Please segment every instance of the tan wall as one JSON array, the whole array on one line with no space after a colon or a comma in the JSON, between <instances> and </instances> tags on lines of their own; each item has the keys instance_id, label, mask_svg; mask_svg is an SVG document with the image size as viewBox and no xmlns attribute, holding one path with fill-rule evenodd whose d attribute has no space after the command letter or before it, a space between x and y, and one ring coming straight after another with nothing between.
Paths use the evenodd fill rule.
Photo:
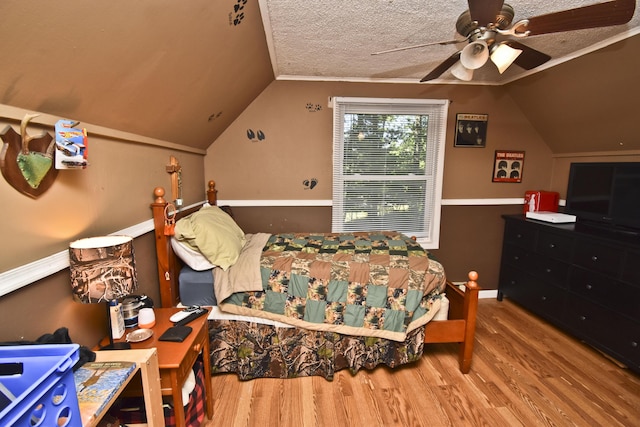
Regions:
<instances>
[{"instance_id":1,"label":"tan wall","mask_svg":"<svg viewBox=\"0 0 640 427\"><path fill-rule=\"evenodd\" d=\"M601 49L508 84L505 89L516 102L554 153L616 152L620 154L630 150L640 150L640 142L636 128L640 87L637 83L637 71L640 66L640 35L636 35Z\"/></svg>"},{"instance_id":2,"label":"tan wall","mask_svg":"<svg viewBox=\"0 0 640 427\"><path fill-rule=\"evenodd\" d=\"M351 96L448 99L452 101L449 109L445 163L444 198L503 198L522 197L526 188L548 188L551 168L550 159L551 152L510 97L499 87L478 87L455 85L370 84L329 82L299 82L277 81L269 86L208 150L205 162L205 177L216 180L219 199L259 200L290 199L296 200L331 199L332 151L332 110L327 106L330 96ZM483 113L489 115L487 148L453 148L453 139L456 113ZM491 183L494 154L496 149L526 150L524 175L522 184ZM247 129L265 133L265 139L252 141L247 138ZM302 181L315 177L319 184L312 190L306 189ZM322 110L308 109L306 105L318 106Z\"/></svg>"},{"instance_id":3,"label":"tan wall","mask_svg":"<svg viewBox=\"0 0 640 427\"><path fill-rule=\"evenodd\" d=\"M183 166L184 197L186 205L204 199L203 162L202 155L147 144L145 138L140 138L143 143L126 141L119 137L121 133L102 129L104 136L89 133L89 167L84 170L61 170L51 188L36 200L20 193L0 178L0 197L3 201L4 242L0 264L0 274L66 250L70 241L78 238L112 233L147 221L152 217L149 205L153 200L153 188L160 185L170 189L170 178L165 169L171 155L175 156ZM59 273L0 297L0 341L27 339L34 339L61 326L66 326L86 344L90 344L106 332L105 328L92 328L91 322L103 322L104 307L85 307L72 301L68 270ZM134 241L140 291L152 295L158 295L153 236L144 235ZM0 129L10 125L19 133L19 123L13 118L0 118ZM29 127L29 135L35 135L44 130L53 134L53 128L48 125ZM84 320L86 313L99 316L94 320Z\"/></svg>"},{"instance_id":4,"label":"tan wall","mask_svg":"<svg viewBox=\"0 0 640 427\"><path fill-rule=\"evenodd\" d=\"M332 111L327 104L330 96L349 96L451 99L448 118L444 173L443 199L458 199L522 198L527 189L548 189L551 176L551 152L516 105L502 88L453 85L395 85L327 82L297 82L277 81L269 86L208 150L205 162L205 177L216 180L219 200L330 200L332 196ZM465 280L468 269L479 268L486 288L496 288L502 230L500 214L517 212L520 208L511 206L448 206L443 209L440 250L436 251L443 260L452 280ZM283 208L245 207L235 209L239 223L247 229L255 231L330 230L330 208ZM453 148L456 113L481 113L489 115L487 148ZM497 149L522 150L526 152L522 184L491 183L494 155ZM247 138L247 129L265 133L265 139L252 141ZM302 182L313 177L319 181L314 189L307 189Z\"/></svg>"}]
</instances>

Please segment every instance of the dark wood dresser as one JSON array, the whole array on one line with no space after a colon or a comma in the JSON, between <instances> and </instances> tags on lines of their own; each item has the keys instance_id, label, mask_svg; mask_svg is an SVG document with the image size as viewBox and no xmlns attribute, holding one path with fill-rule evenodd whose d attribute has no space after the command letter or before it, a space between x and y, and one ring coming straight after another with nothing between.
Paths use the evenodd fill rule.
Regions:
<instances>
[{"instance_id":1,"label":"dark wood dresser","mask_svg":"<svg viewBox=\"0 0 640 427\"><path fill-rule=\"evenodd\" d=\"M498 301L505 296L581 340L617 360L635 372L640 373L640 242L633 236L602 231L577 228L575 224L554 224L526 219L523 215L504 216L505 226L498 292Z\"/></svg>"}]
</instances>

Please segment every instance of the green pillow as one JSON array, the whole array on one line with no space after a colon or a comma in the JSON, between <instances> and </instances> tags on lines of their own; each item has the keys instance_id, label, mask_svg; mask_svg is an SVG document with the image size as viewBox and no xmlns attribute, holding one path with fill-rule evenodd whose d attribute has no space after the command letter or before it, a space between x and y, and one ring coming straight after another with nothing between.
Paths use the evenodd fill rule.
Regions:
<instances>
[{"instance_id":1,"label":"green pillow","mask_svg":"<svg viewBox=\"0 0 640 427\"><path fill-rule=\"evenodd\" d=\"M236 262L246 241L244 233L229 215L216 206L205 206L198 211L176 222L175 229L175 238L195 250L200 252L213 264L225 270Z\"/></svg>"}]
</instances>

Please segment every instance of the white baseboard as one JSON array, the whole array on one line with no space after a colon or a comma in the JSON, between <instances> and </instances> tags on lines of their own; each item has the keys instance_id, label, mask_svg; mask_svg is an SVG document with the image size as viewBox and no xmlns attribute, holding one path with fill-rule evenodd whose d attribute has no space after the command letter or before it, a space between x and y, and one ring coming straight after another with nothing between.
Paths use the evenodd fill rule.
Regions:
<instances>
[{"instance_id":1,"label":"white baseboard","mask_svg":"<svg viewBox=\"0 0 640 427\"><path fill-rule=\"evenodd\" d=\"M479 299L496 299L498 294L498 291L496 290L481 290L479 293Z\"/></svg>"}]
</instances>

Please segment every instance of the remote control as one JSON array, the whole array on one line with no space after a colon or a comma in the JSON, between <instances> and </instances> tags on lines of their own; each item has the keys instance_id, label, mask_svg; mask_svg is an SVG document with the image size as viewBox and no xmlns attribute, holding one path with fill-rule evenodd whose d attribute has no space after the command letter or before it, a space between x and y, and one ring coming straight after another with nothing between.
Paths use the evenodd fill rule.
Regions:
<instances>
[{"instance_id":1,"label":"remote control","mask_svg":"<svg viewBox=\"0 0 640 427\"><path fill-rule=\"evenodd\" d=\"M192 311L188 312L187 316L175 322L174 321L174 326L183 326L197 318L202 316L208 313L208 310L203 308L198 307L198 308Z\"/></svg>"},{"instance_id":2,"label":"remote control","mask_svg":"<svg viewBox=\"0 0 640 427\"><path fill-rule=\"evenodd\" d=\"M193 312L202 308L199 306L189 306L181 311L174 314L170 317L170 321L174 323L179 321L190 315Z\"/></svg>"}]
</instances>

